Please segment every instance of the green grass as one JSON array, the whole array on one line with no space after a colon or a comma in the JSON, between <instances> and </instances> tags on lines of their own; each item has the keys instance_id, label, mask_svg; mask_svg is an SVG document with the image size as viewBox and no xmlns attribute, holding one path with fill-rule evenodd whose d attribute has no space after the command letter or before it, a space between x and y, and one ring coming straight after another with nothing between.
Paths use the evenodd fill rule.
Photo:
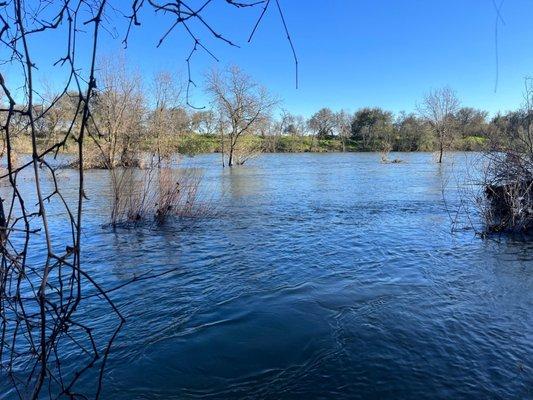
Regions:
<instances>
[{"instance_id":1,"label":"green grass","mask_svg":"<svg viewBox=\"0 0 533 400\"><path fill-rule=\"evenodd\" d=\"M318 139L308 136L279 136L275 137L243 136L240 140L239 145L261 149L265 152L294 153L313 152L341 152L343 148L341 140L336 138ZM215 135L188 134L171 139L167 144L178 153L192 156L197 154L221 152L221 144L220 137ZM453 150L474 151L482 150L486 145L487 139L479 136L471 136L454 141ZM27 136L20 136L15 139L15 150L19 153L31 152L31 139ZM345 150L349 152L372 151L372 149L363 149L362 144L352 140L346 140ZM69 140L67 144L61 151L65 153L73 153L77 151L77 145L74 140ZM38 138L38 147L41 151L55 142L55 140ZM141 149L147 151L154 145L153 140L148 137L141 141ZM434 151L434 143L430 142L419 143L419 151ZM91 139L87 139L87 146L94 146ZM230 147L226 140L226 148ZM60 139L59 135L56 140Z\"/></svg>"}]
</instances>

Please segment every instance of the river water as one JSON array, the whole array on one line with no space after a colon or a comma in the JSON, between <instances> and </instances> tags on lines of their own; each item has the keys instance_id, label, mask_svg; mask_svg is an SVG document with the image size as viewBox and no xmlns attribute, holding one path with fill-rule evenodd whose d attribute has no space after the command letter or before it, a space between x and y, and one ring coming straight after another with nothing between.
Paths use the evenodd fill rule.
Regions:
<instances>
[{"instance_id":1,"label":"river water","mask_svg":"<svg viewBox=\"0 0 533 400\"><path fill-rule=\"evenodd\" d=\"M203 171L203 191L216 202L217 214L184 225L181 221L158 227L114 230L102 227L108 215L110 186L107 171L88 171L84 239L85 265L106 288L126 281L132 274L176 268L164 277L130 284L112 295L127 321L117 340L106 371L104 398L115 399L392 399L449 398L520 399L533 398L533 242L518 237L480 239L462 218L453 225L454 213L465 199L463 186L470 176L468 156L454 153L442 167L433 162L431 153L394 154L406 162L398 164L380 164L378 154L343 154L266 154L242 167L222 170L217 155L199 156L185 162ZM116 321L103 315L98 320L102 329ZM89 377L81 381L80 391L94 387Z\"/></svg>"}]
</instances>

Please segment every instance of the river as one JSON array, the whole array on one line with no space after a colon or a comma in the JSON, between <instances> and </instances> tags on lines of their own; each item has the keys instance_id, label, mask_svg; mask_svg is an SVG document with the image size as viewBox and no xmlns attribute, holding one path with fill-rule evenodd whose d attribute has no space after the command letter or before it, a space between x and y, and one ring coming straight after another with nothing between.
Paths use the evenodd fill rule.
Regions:
<instances>
[{"instance_id":1,"label":"river","mask_svg":"<svg viewBox=\"0 0 533 400\"><path fill-rule=\"evenodd\" d=\"M102 227L108 215L110 186L107 171L87 171L87 203L83 241L84 264L106 288L125 282L133 274L176 269L162 278L136 282L112 293L112 297L127 319L111 354L105 378L105 399L390 399L451 398L518 399L533 398L533 241L515 237L479 238L463 219L452 224L454 213L464 199L464 185L469 179L469 154L448 155L445 165L437 165L427 153L394 154L406 162L395 164L381 164L377 153L351 153L343 154L265 154L242 167L221 169L218 155L202 155L184 162L202 171L203 192L216 204L216 214L185 224L179 221L162 226L115 230ZM102 312L97 329L108 330L115 321ZM94 375L80 381L80 391L94 387ZM71 171L60 172L67 179Z\"/></svg>"}]
</instances>

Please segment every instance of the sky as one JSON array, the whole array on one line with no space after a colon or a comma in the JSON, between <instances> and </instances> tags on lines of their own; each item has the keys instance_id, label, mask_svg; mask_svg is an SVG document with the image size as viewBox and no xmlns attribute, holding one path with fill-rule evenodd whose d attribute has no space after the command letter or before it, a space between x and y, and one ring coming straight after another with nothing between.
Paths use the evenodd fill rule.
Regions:
<instances>
[{"instance_id":1,"label":"sky","mask_svg":"<svg viewBox=\"0 0 533 400\"><path fill-rule=\"evenodd\" d=\"M522 102L524 78L533 74L533 0L504 0L501 9L501 20L497 21L496 8L503 0L280 0L299 61L299 84L296 90L293 56L285 35L281 19L273 0L251 44L247 40L261 9L235 10L222 0L214 0L204 15L214 29L241 47L232 47L213 37L199 24L191 24L191 28L220 61L216 61L205 52L197 52L191 64L192 77L199 87L193 91L192 100L198 106L206 105L208 101L201 87L206 72L211 68L236 64L283 101L282 107L307 117L322 107L354 111L364 106L378 106L395 112L414 111L429 90L448 85L455 89L463 105L485 109L492 114L517 108ZM192 46L191 40L183 29L173 30L160 47L156 47L158 40L173 22L170 16L158 15L147 9L140 16L141 25L132 32L127 50L121 43L125 29L123 18L118 12L109 12L99 54L112 58L122 54L148 82L156 71L167 70L186 76L186 58ZM41 57L63 46L58 35L49 37L46 44L33 43ZM53 82L60 75L55 67L42 66L39 71L48 80ZM201 1L190 0L194 5Z\"/></svg>"}]
</instances>

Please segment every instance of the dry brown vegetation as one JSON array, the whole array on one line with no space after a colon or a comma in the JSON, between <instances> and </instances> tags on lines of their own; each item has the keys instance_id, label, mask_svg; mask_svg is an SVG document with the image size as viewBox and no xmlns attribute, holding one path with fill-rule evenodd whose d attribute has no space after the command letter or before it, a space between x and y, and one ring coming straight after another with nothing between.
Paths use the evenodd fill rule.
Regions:
<instances>
[{"instance_id":1,"label":"dry brown vegetation","mask_svg":"<svg viewBox=\"0 0 533 400\"><path fill-rule=\"evenodd\" d=\"M486 227L489 232L500 232L504 231L525 232L530 231L533 227L533 166L531 158L517 153L507 152L488 155L488 163L485 186L485 201L480 202L483 217L486 223Z\"/></svg>"},{"instance_id":2,"label":"dry brown vegetation","mask_svg":"<svg viewBox=\"0 0 533 400\"><path fill-rule=\"evenodd\" d=\"M529 78L525 80L524 103L520 110L495 117L489 131L489 148L478 155L468 157L464 166L466 170L466 182L464 173L455 179L460 194L458 208L453 211L446 206L451 218L453 226L465 224L484 237L493 234L529 234L533 232L533 81Z\"/></svg>"},{"instance_id":3,"label":"dry brown vegetation","mask_svg":"<svg viewBox=\"0 0 533 400\"><path fill-rule=\"evenodd\" d=\"M144 224L162 224L173 218L196 218L213 216L216 210L215 203L200 194L200 187L202 180L201 174L198 170L185 168L181 169L177 168L165 167L161 168L135 169L117 169L112 173L113 195L113 202L110 220L110 224L115 227L119 226L128 227Z\"/></svg>"},{"instance_id":4,"label":"dry brown vegetation","mask_svg":"<svg viewBox=\"0 0 533 400\"><path fill-rule=\"evenodd\" d=\"M495 232L509 231L516 232L530 232L533 228L533 81L530 77L525 80L524 101L522 109L509 117L499 119L490 151L486 155L486 165L483 182L484 196L479 202L488 232Z\"/></svg>"}]
</instances>

